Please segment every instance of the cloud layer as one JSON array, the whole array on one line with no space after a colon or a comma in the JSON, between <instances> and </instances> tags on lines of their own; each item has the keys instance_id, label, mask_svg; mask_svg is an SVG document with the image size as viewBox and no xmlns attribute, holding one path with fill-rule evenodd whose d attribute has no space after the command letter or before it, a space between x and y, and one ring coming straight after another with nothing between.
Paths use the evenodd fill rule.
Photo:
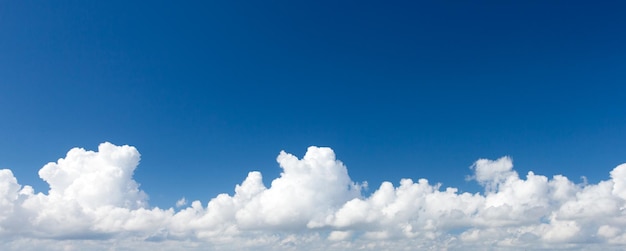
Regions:
<instances>
[{"instance_id":1,"label":"cloud layer","mask_svg":"<svg viewBox=\"0 0 626 251\"><path fill-rule=\"evenodd\" d=\"M282 151L276 159L283 172L266 187L260 172L250 172L243 182L235 187L234 195L220 194L206 203L195 201L189 203L183 198L176 203L178 209L165 209L148 207L147 195L133 178L133 173L139 162L140 154L134 147L102 143L96 152L77 148L71 149L64 158L46 165L39 171L39 176L51 186L47 193L35 193L32 187L19 184L10 169L0 171L0 250L11 250L280 250L399 250L572 249L623 249L626 245L626 164L619 165L610 172L610 179L594 184L576 184L560 174L550 178L530 172L522 178L513 168L512 160L507 156L496 160L478 159L472 167L474 180L486 189L481 193L460 193L454 188L444 188L425 179L402 179L397 187L390 182L384 182L367 197L362 192L364 185L351 180L345 165L337 160L331 148L309 147L303 159Z\"/></svg>"}]
</instances>

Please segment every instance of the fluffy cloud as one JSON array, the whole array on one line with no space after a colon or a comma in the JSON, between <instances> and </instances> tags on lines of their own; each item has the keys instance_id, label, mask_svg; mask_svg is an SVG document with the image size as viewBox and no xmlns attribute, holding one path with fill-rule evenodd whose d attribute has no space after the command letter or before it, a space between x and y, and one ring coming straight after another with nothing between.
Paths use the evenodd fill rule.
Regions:
<instances>
[{"instance_id":1,"label":"fluffy cloud","mask_svg":"<svg viewBox=\"0 0 626 251\"><path fill-rule=\"evenodd\" d=\"M153 250L353 250L417 250L426 249L459 250L510 249L623 249L626 245L626 186L626 163L616 167L610 174L610 179L594 184L576 184L560 174L550 178L530 172L522 177L514 170L511 158L505 157L495 160L479 159L470 168L475 172L471 177L486 189L481 193L460 193L454 188L444 188L425 179L402 179L397 187L390 182L384 182L367 197L361 191L362 185L351 180L345 165L337 160L331 148L310 147L302 159L284 152L279 153L277 160L283 172L266 187L260 172L250 172L243 182L236 186L233 194L220 194L206 203L195 201L189 203L183 198L176 203L178 209L149 208L147 196L133 179L133 173L139 162L140 154L134 147L102 143L96 152L77 148L70 150L64 158L45 165L38 175L51 186L47 193L35 193L31 186L21 186L10 170L0 170L0 240L0 250Z\"/></svg>"}]
</instances>

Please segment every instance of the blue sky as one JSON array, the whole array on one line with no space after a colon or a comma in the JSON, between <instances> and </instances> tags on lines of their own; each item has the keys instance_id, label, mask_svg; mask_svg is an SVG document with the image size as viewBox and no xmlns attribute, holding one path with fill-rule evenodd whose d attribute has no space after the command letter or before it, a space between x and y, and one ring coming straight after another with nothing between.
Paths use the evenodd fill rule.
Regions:
<instances>
[{"instance_id":1,"label":"blue sky","mask_svg":"<svg viewBox=\"0 0 626 251\"><path fill-rule=\"evenodd\" d=\"M465 177L473 174L469 167L478 159L511 156L519 173L562 174L579 183L584 175L593 183L609 178L609 171L626 160L626 19L622 2L548 1L524 1L519 3L430 1L386 3L367 1L265 2L203 1L183 3L159 2L14 1L0 4L0 168L10 168L21 184L31 184L37 192L46 192L49 186L36 174L44 164L62 159L73 146L95 151L101 142L135 146L143 157L133 177L150 196L150 206L171 207L182 197L205 202L220 193L231 193L250 171L262 171L266 185L281 173L275 158L282 149L301 158L311 145L332 147L355 182L368 181L371 193L385 180L397 185L401 178L425 179L474 193L484 189Z\"/></svg>"},{"instance_id":2,"label":"blue sky","mask_svg":"<svg viewBox=\"0 0 626 251\"><path fill-rule=\"evenodd\" d=\"M593 180L606 179L607 171L624 160L626 75L626 36L623 31L626 22L619 3L592 4L583 2L519 3L461 3L439 2L382 4L377 2L261 3L128 3L124 2L90 3L66 1L44 3L29 1L3 4L1 15L0 67L1 167L14 169L18 178L35 184L37 189L47 189L35 173L46 162L55 161L73 146L93 149L103 141L136 146L144 156L135 177L152 195L152 203L164 206L183 195L199 198L229 191L250 170L261 170L271 177L279 175L274 156L283 149L301 156L309 145L331 146L348 166L353 179L377 184L386 179L395 182L404 177L424 177L447 186L470 187L463 179L475 159L511 155L521 170L532 169L548 175L562 173L570 177L586 176Z\"/></svg>"}]
</instances>

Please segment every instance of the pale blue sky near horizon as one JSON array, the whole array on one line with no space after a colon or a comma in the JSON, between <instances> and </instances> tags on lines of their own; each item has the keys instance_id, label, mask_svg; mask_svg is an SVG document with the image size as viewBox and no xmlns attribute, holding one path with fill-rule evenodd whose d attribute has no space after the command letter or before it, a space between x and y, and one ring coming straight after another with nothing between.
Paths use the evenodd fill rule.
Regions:
<instances>
[{"instance_id":1,"label":"pale blue sky near horizon","mask_svg":"<svg viewBox=\"0 0 626 251\"><path fill-rule=\"evenodd\" d=\"M296 3L285 1L257 2L199 1L182 4L156 1L151 3L60 1L8 1L0 4L0 168L11 168L21 185L33 185L39 193L48 190L36 173L46 163L63 157L72 146L94 150L103 142L136 146L143 157L134 177L149 195L152 206L170 207L181 197L205 202L219 193L230 193L253 169L263 172L266 185L281 172L275 159L281 149L301 157L309 145L330 146L347 166L353 181L368 181L372 192L385 180L397 184L401 178L425 179L472 192L481 191L475 183L464 178L472 173L468 167L479 158L495 159L507 155L513 158L516 170L523 176L529 171L549 176L563 174L577 182L583 175L596 182L608 178L609 171L626 160L626 27L625 3L610 0L601 4L582 1L565 1L505 3L490 1L466 3L443 1L382 3L371 1Z\"/></svg>"}]
</instances>

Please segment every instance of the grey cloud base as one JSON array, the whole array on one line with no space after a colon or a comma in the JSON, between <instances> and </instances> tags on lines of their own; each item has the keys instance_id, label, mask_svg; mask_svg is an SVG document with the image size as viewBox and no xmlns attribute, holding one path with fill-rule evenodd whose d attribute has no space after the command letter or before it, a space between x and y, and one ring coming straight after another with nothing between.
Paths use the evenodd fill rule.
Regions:
<instances>
[{"instance_id":1,"label":"grey cloud base","mask_svg":"<svg viewBox=\"0 0 626 251\"><path fill-rule=\"evenodd\" d=\"M346 166L336 159L331 148L310 147L302 160L282 151L276 159L283 170L280 177L273 180L270 187L265 187L260 172L250 172L245 180L235 187L234 195L220 194L205 204L194 200L189 207L174 210L148 207L147 196L133 179L133 173L139 162L140 154L134 147L102 143L97 152L76 148L70 150L66 157L45 165L38 175L51 186L47 194L34 192L33 187L20 185L9 169L0 170L0 250L281 250L476 250L607 249L622 250L626 245L626 163L610 171L611 179L594 184L576 184L560 174L550 178L529 172L523 179L513 170L512 159L505 157L495 160L480 159L472 166L474 179L486 189L483 193L460 193L454 188L443 188L424 179L403 179L397 187L386 181L368 197L361 192L364 185L351 181Z\"/></svg>"}]
</instances>

